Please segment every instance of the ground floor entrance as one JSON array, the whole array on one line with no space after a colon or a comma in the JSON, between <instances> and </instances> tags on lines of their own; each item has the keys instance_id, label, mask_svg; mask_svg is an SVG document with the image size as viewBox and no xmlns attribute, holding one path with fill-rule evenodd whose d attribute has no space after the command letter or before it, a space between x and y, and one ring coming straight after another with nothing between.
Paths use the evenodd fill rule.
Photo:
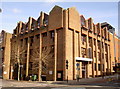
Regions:
<instances>
[{"instance_id":1,"label":"ground floor entrance","mask_svg":"<svg viewBox=\"0 0 120 89\"><path fill-rule=\"evenodd\" d=\"M86 69L87 66L87 63L85 62L80 63L82 64L82 78L86 78L87 67Z\"/></svg>"},{"instance_id":2,"label":"ground floor entrance","mask_svg":"<svg viewBox=\"0 0 120 89\"><path fill-rule=\"evenodd\" d=\"M63 81L63 71L57 71L57 81Z\"/></svg>"}]
</instances>

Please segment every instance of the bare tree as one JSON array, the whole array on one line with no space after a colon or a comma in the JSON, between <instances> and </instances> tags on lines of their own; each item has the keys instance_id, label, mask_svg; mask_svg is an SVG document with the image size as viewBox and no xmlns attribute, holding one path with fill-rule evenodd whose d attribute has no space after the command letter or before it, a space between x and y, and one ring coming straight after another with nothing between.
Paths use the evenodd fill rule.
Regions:
<instances>
[{"instance_id":1,"label":"bare tree","mask_svg":"<svg viewBox=\"0 0 120 89\"><path fill-rule=\"evenodd\" d=\"M33 73L38 72L40 69L41 73L38 74L38 76L42 76L40 75L45 74L49 71L47 71L48 69L48 65L52 62L51 59L53 58L54 54L53 53L53 49L50 47L42 47L41 58L41 60L39 56L40 55L39 48L36 48L34 49L30 58L31 58L33 62L32 63L32 69ZM40 64L39 60L40 61L42 62Z\"/></svg>"},{"instance_id":2,"label":"bare tree","mask_svg":"<svg viewBox=\"0 0 120 89\"><path fill-rule=\"evenodd\" d=\"M16 64L18 67L18 82L20 79L20 68L24 61L25 57L24 56L26 51L27 50L23 49L19 51L19 54L18 51L14 50L12 50L11 55L11 64L14 68Z\"/></svg>"}]
</instances>

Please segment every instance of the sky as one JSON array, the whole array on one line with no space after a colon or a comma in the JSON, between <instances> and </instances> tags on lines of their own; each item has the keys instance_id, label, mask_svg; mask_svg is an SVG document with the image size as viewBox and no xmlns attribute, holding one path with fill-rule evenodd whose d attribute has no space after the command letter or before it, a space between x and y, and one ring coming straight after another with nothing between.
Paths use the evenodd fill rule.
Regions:
<instances>
[{"instance_id":1,"label":"sky","mask_svg":"<svg viewBox=\"0 0 120 89\"><path fill-rule=\"evenodd\" d=\"M116 34L118 34L118 2L3 2L1 3L0 4L0 8L2 8L2 13L0 13L0 31L3 30L7 31L8 32L12 33L14 28L16 27L17 23L18 22L20 21L27 22L29 17L32 17L36 19L39 17L41 11L45 12L45 13L49 14L49 13L55 5L57 5L65 9L69 8L70 7L76 7L76 8L81 15L85 15L83 16L87 19L92 16L94 23L98 23L107 22L111 24L116 30Z\"/></svg>"}]
</instances>

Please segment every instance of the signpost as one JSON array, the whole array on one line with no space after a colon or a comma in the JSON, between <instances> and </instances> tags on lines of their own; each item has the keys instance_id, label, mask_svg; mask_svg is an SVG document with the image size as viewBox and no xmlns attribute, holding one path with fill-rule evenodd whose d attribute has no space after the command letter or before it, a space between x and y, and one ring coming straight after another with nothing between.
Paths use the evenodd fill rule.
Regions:
<instances>
[{"instance_id":1,"label":"signpost","mask_svg":"<svg viewBox=\"0 0 120 89\"><path fill-rule=\"evenodd\" d=\"M77 71L77 75L76 78L77 76L77 81L79 81L79 73L80 67L79 69L80 64L78 63L76 64L77 68L76 67Z\"/></svg>"}]
</instances>

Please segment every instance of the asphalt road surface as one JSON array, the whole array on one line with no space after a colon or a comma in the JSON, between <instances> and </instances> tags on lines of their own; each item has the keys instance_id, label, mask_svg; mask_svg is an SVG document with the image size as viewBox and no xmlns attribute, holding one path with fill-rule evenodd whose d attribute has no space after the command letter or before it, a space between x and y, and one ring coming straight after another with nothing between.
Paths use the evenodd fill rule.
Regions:
<instances>
[{"instance_id":1,"label":"asphalt road surface","mask_svg":"<svg viewBox=\"0 0 120 89\"><path fill-rule=\"evenodd\" d=\"M120 89L120 87L118 86L110 86L113 84L106 85L108 84L102 84L104 85L100 84L102 85L96 84L82 84L78 85L80 84L74 85L75 84L71 85L73 84L56 84L58 83L54 84L56 83L44 82L38 82L26 81L22 81L8 80L0 80L1 81L0 84L1 84L0 87L3 87L0 89Z\"/></svg>"}]
</instances>

